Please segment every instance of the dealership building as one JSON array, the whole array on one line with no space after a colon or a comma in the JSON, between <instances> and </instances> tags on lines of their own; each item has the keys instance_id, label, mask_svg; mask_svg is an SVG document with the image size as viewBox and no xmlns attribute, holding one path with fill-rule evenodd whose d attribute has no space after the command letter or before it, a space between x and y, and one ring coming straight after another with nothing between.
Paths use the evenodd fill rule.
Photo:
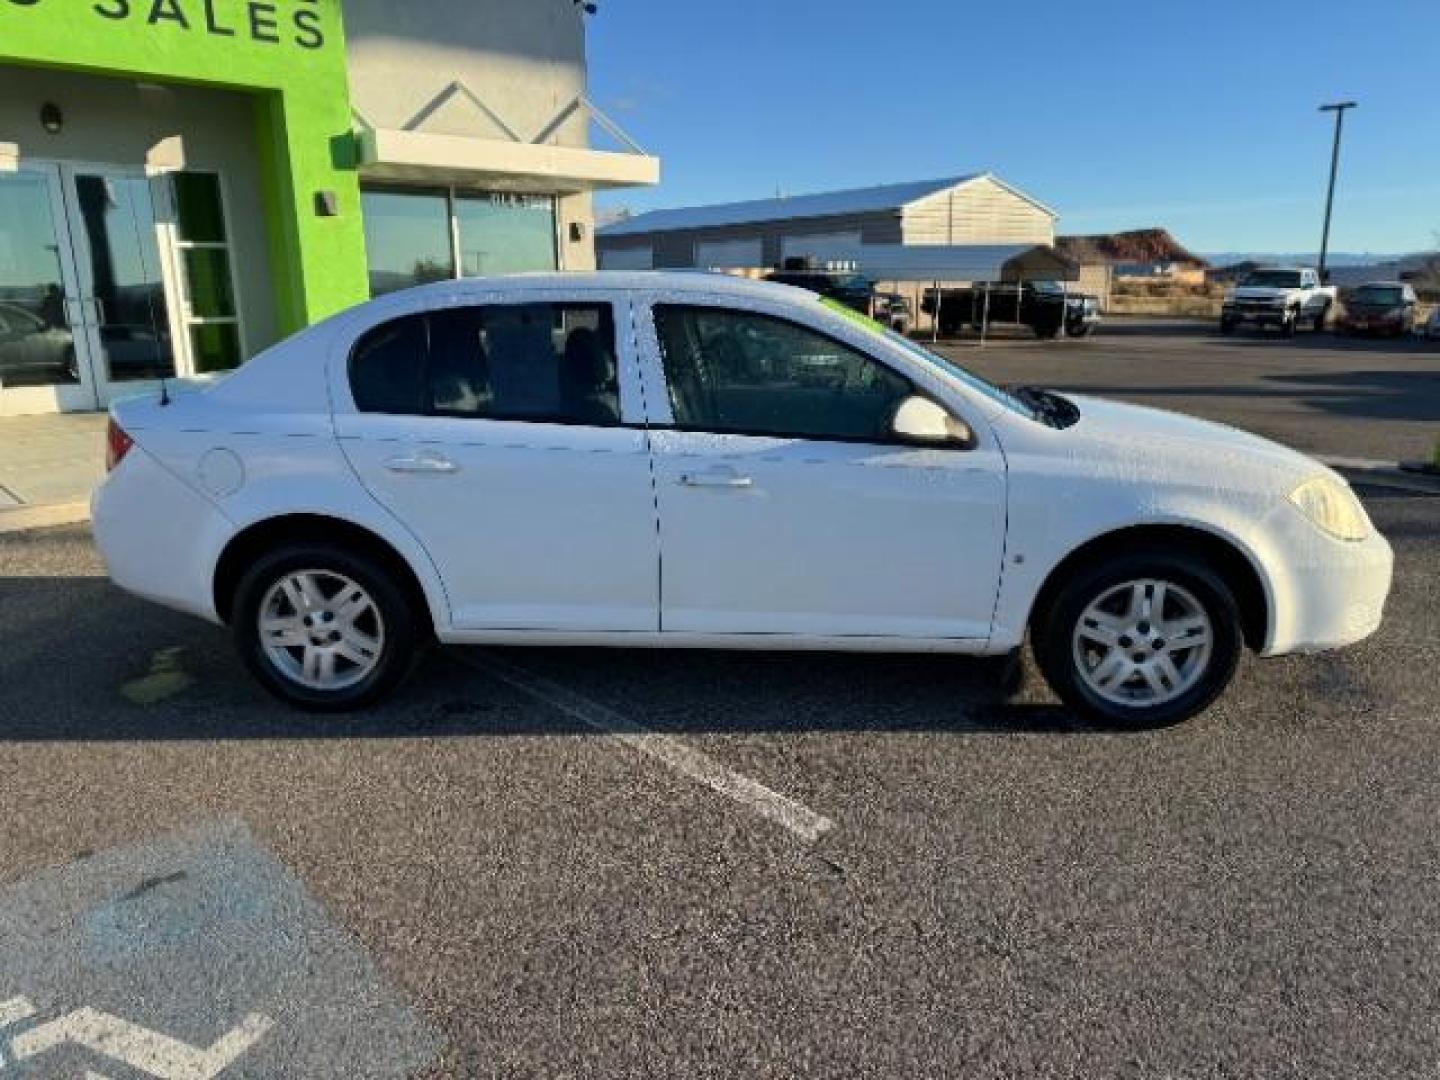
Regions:
<instances>
[{"instance_id":1,"label":"dealership building","mask_svg":"<svg viewBox=\"0 0 1440 1080\"><path fill-rule=\"evenodd\" d=\"M573 0L424 0L0 0L0 416L92 409L169 377L211 379L293 331L373 295L425 281L513 271L594 268L591 193L659 182L659 165L594 108L586 96L585 9ZM603 130L608 149L592 147L591 131Z\"/></svg>"}]
</instances>

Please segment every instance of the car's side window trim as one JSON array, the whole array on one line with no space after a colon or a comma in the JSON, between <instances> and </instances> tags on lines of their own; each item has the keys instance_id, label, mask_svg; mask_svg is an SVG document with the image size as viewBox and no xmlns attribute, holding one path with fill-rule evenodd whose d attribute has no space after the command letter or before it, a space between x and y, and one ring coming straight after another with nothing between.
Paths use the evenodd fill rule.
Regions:
<instances>
[{"instance_id":1,"label":"car's side window trim","mask_svg":"<svg viewBox=\"0 0 1440 1080\"><path fill-rule=\"evenodd\" d=\"M763 318L793 327L874 363L907 385L911 395L927 398L953 415L953 409L915 381L914 377L872 352L809 323L764 309L719 302L698 302L688 298L683 301L656 300L647 307L664 397L671 418L667 421L649 420L647 427L653 430L692 434L706 434L764 439L910 449L932 449L965 452L972 448L959 445L922 446L896 437L886 438L833 435L820 436L781 431L733 430L711 426L684 424L675 420L669 392L669 377L664 368L664 346L656 316L661 310L707 311Z\"/></svg>"}]
</instances>

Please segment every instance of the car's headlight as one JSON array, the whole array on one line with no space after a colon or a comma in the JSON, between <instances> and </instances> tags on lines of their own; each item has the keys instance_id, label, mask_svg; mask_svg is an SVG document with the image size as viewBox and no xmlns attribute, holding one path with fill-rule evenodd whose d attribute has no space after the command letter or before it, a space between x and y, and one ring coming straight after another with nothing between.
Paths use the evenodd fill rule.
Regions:
<instances>
[{"instance_id":1,"label":"car's headlight","mask_svg":"<svg viewBox=\"0 0 1440 1080\"><path fill-rule=\"evenodd\" d=\"M1343 482L1328 476L1317 476L1303 483L1290 493L1288 500L1318 527L1336 538L1347 541L1359 541L1369 537L1372 526L1364 508L1349 486Z\"/></svg>"}]
</instances>

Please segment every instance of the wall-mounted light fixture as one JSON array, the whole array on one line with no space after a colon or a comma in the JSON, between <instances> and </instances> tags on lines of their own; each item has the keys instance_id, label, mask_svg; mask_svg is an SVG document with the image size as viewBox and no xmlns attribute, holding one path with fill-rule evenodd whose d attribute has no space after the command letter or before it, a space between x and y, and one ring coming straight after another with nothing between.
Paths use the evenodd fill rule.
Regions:
<instances>
[{"instance_id":1,"label":"wall-mounted light fixture","mask_svg":"<svg viewBox=\"0 0 1440 1080\"><path fill-rule=\"evenodd\" d=\"M315 212L318 217L338 217L340 212L337 192L333 190L320 190L315 192Z\"/></svg>"},{"instance_id":2,"label":"wall-mounted light fixture","mask_svg":"<svg viewBox=\"0 0 1440 1080\"><path fill-rule=\"evenodd\" d=\"M576 243L583 242L586 236L586 225L582 222L571 222L569 225L569 238L571 242Z\"/></svg>"},{"instance_id":3,"label":"wall-mounted light fixture","mask_svg":"<svg viewBox=\"0 0 1440 1080\"><path fill-rule=\"evenodd\" d=\"M51 134L58 134L62 130L64 121L63 114L59 106L52 102L47 102L42 105L39 116L41 124L45 131Z\"/></svg>"}]
</instances>

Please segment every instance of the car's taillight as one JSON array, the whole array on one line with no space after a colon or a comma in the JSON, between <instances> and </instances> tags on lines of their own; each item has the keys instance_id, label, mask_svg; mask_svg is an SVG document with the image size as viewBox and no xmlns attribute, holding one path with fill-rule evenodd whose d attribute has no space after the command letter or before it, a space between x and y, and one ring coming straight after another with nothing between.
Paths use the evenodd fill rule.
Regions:
<instances>
[{"instance_id":1,"label":"car's taillight","mask_svg":"<svg viewBox=\"0 0 1440 1080\"><path fill-rule=\"evenodd\" d=\"M106 438L106 468L107 472L114 470L134 445L134 441L116 422L112 416L108 423Z\"/></svg>"}]
</instances>

